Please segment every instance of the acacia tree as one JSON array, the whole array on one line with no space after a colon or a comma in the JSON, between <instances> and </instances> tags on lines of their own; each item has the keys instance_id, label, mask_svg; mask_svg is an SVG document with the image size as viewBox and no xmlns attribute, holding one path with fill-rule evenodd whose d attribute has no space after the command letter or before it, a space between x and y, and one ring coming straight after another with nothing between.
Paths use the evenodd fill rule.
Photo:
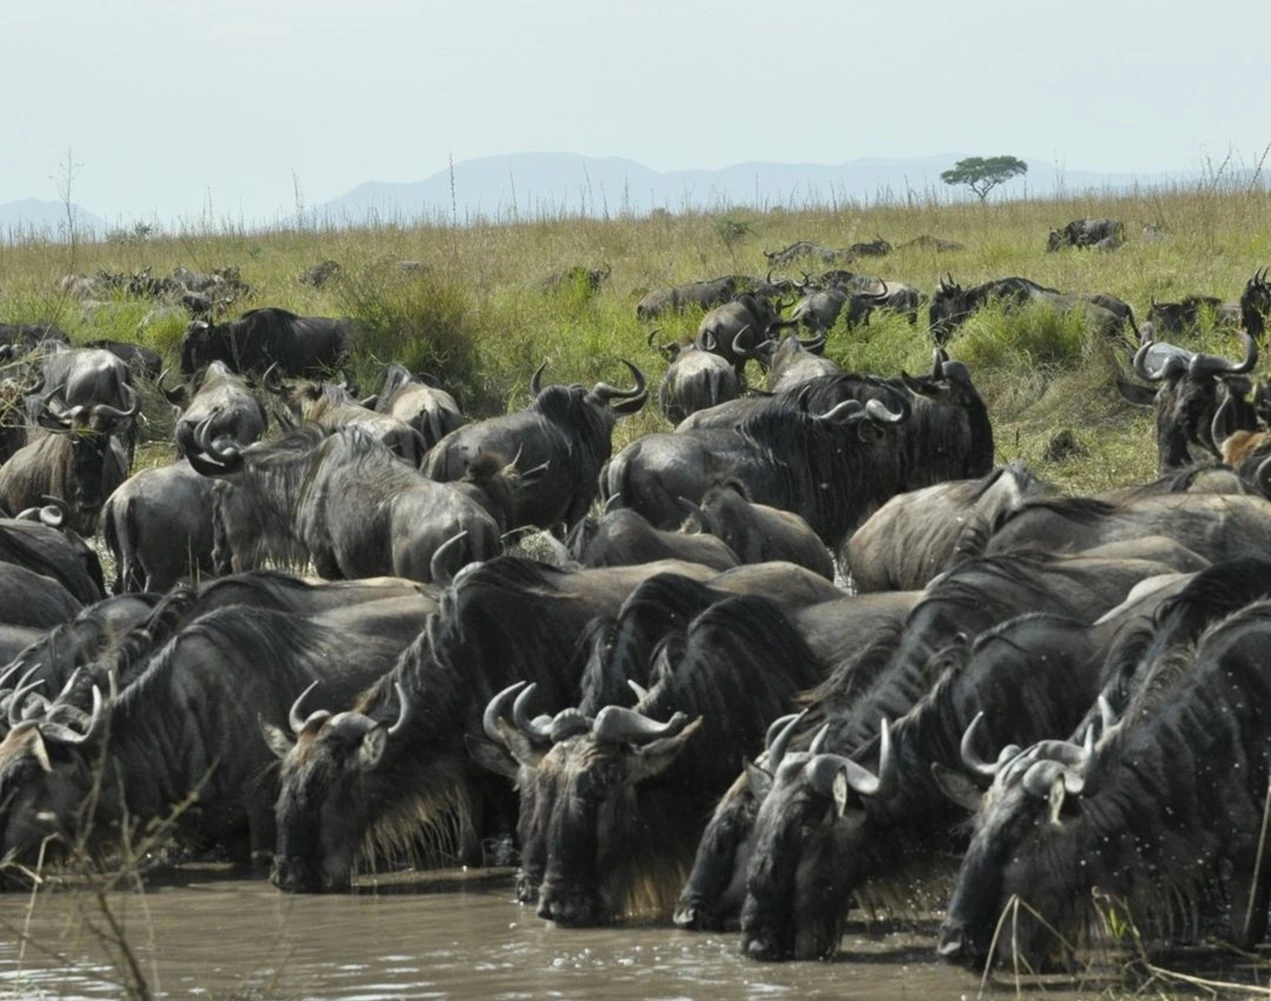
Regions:
<instances>
[{"instance_id":1,"label":"acacia tree","mask_svg":"<svg viewBox=\"0 0 1271 1001\"><path fill-rule=\"evenodd\" d=\"M1013 156L1004 155L985 158L981 157L972 157L958 161L953 168L942 172L940 176L944 183L952 185L966 185L984 202L992 189L1013 177L1027 172L1028 167L1027 163Z\"/></svg>"}]
</instances>

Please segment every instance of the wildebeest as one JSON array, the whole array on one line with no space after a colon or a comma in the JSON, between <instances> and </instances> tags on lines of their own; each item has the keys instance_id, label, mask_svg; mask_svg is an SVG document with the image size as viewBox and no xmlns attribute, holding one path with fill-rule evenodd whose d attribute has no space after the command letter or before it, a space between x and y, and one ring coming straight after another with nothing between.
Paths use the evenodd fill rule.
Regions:
<instances>
[{"instance_id":1,"label":"wildebeest","mask_svg":"<svg viewBox=\"0 0 1271 1001\"><path fill-rule=\"evenodd\" d=\"M165 466L145 469L126 480L109 496L102 511L102 534L116 565L115 594L127 591L166 591L182 580L213 573L213 481L195 471L185 459Z\"/></svg>"},{"instance_id":2,"label":"wildebeest","mask_svg":"<svg viewBox=\"0 0 1271 1001\"><path fill-rule=\"evenodd\" d=\"M596 294L610 277L612 272L611 266L607 263L600 268L590 268L580 265L575 265L562 270L548 274L539 281L539 288L544 291L581 289L590 294Z\"/></svg>"},{"instance_id":3,"label":"wildebeest","mask_svg":"<svg viewBox=\"0 0 1271 1001\"><path fill-rule=\"evenodd\" d=\"M887 284L882 282L882 290L878 292L855 291L838 286L834 286L809 293L796 304L791 314L791 319L818 333L827 333L833 328L846 306L845 326L850 330L861 324L868 323L870 312L887 301L890 294Z\"/></svg>"},{"instance_id":4,"label":"wildebeest","mask_svg":"<svg viewBox=\"0 0 1271 1001\"><path fill-rule=\"evenodd\" d=\"M764 251L764 255L770 267L784 267L803 257L813 257L827 264L831 264L841 260L850 260L851 255L849 251L821 246L808 241L798 241L780 250L772 252Z\"/></svg>"},{"instance_id":5,"label":"wildebeest","mask_svg":"<svg viewBox=\"0 0 1271 1001\"><path fill-rule=\"evenodd\" d=\"M316 425L329 433L343 427L360 427L411 466L417 468L427 448L424 438L413 426L393 416L370 409L356 400L344 384L322 383L305 380L286 386L274 377L271 369L264 378L266 388L281 398L292 413L306 422Z\"/></svg>"},{"instance_id":6,"label":"wildebeest","mask_svg":"<svg viewBox=\"0 0 1271 1001\"><path fill-rule=\"evenodd\" d=\"M536 681L542 705L555 709L577 703L580 665L569 655L587 623L598 615L612 615L639 581L668 570L708 576L710 571L674 562L635 567L564 571L530 561L504 556L475 567L457 579L438 613L390 671L343 713L302 715L299 703L290 715L295 745L278 733L273 746L283 757L277 815L279 837L273 880L280 889L310 892L348 888L356 859L407 850L425 836L445 856L479 862L483 802L497 804L507 798L504 788L468 757L463 734L480 734L482 710L495 693L518 680ZM403 716L398 690L404 691L409 709ZM400 720L400 732L390 738L386 729Z\"/></svg>"},{"instance_id":7,"label":"wildebeest","mask_svg":"<svg viewBox=\"0 0 1271 1001\"><path fill-rule=\"evenodd\" d=\"M106 593L101 564L95 551L68 527L68 507L60 498L44 497L44 506L20 512L16 518L0 518L0 562L17 564L59 583L79 601L86 605L101 600Z\"/></svg>"},{"instance_id":8,"label":"wildebeest","mask_svg":"<svg viewBox=\"0 0 1271 1001\"><path fill-rule=\"evenodd\" d=\"M767 340L771 331L792 324L779 318L783 304L775 304L765 297L745 293L713 309L704 316L699 325L695 341L697 348L719 354L732 366L740 383L744 379L745 363L755 345Z\"/></svg>"},{"instance_id":9,"label":"wildebeest","mask_svg":"<svg viewBox=\"0 0 1271 1001\"><path fill-rule=\"evenodd\" d=\"M534 525L548 530L563 524L569 529L585 515L596 495L598 474L610 455L612 430L618 418L639 412L647 398L645 377L632 363L624 361L635 381L632 389L621 389L600 381L590 390L580 384L540 387L543 364L531 379L532 403L524 410L470 424L451 432L429 452L423 468L428 477L443 482L462 478L471 460L484 451L510 459L516 457L519 469L546 467L541 477L521 491L515 527Z\"/></svg>"},{"instance_id":10,"label":"wildebeest","mask_svg":"<svg viewBox=\"0 0 1271 1001\"><path fill-rule=\"evenodd\" d=\"M1271 638L1271 604L1252 604L1160 663L1122 718L1094 743L1043 742L1004 762L981 812L940 932L940 954L966 962L1018 960L1037 970L1099 928L1097 902L1116 907L1147 948L1198 933L1197 921L1220 915L1226 918L1227 937L1241 949L1253 949L1265 934L1270 873L1259 865L1269 770L1265 707L1271 695L1264 649ZM1004 907L1016 895L1021 903L994 956L989 955L993 930Z\"/></svg>"},{"instance_id":11,"label":"wildebeest","mask_svg":"<svg viewBox=\"0 0 1271 1001\"><path fill-rule=\"evenodd\" d=\"M152 380L158 378L162 370L163 364L162 356L156 351L143 345L109 339L101 339L85 342L84 348L106 350L120 358L136 376L143 376Z\"/></svg>"},{"instance_id":12,"label":"wildebeest","mask_svg":"<svg viewBox=\"0 0 1271 1001\"><path fill-rule=\"evenodd\" d=\"M433 482L399 461L384 445L360 427L340 428L327 437L317 428L305 425L273 441L241 447L226 440L211 442L203 425L195 433L200 449L186 457L199 473L217 478L217 518L236 569L253 568L266 555L295 566L312 560L319 576L332 579L394 575L426 582L434 579L434 557L449 540L460 564L491 557L500 551L500 526L487 510L453 485ZM218 555L218 566L228 562Z\"/></svg>"},{"instance_id":13,"label":"wildebeest","mask_svg":"<svg viewBox=\"0 0 1271 1001\"><path fill-rule=\"evenodd\" d=\"M850 373L818 378L775 397L736 400L690 416L676 430L680 432L737 427L748 418L771 407L794 403L815 413L825 413L847 400L878 400L891 410L912 407L912 416L901 428L905 443L905 491L945 480L985 476L993 467L994 437L986 406L972 382L966 365L950 358L943 349L933 350L933 365L930 374L887 379Z\"/></svg>"},{"instance_id":14,"label":"wildebeest","mask_svg":"<svg viewBox=\"0 0 1271 1001\"><path fill-rule=\"evenodd\" d=\"M852 535L846 550L846 560L856 592L921 589L948 566L967 520L978 515L992 521L1031 498L1055 494L1056 488L1040 480L1020 463L1013 462L977 479L944 482L893 497L876 512Z\"/></svg>"},{"instance_id":15,"label":"wildebeest","mask_svg":"<svg viewBox=\"0 0 1271 1001\"><path fill-rule=\"evenodd\" d=\"M69 338L61 328L51 323L22 323L16 324L0 323L0 345L11 346L14 350L10 354L17 353L17 349L35 349L47 344L51 346L56 344L69 345Z\"/></svg>"},{"instance_id":16,"label":"wildebeest","mask_svg":"<svg viewBox=\"0 0 1271 1001\"><path fill-rule=\"evenodd\" d=\"M655 528L642 516L631 509L620 508L604 512L597 520L587 516L575 526L564 541L570 556L583 567L631 565L665 559L679 559L700 564L721 570L736 566L742 562L726 542L714 534L664 531Z\"/></svg>"},{"instance_id":17,"label":"wildebeest","mask_svg":"<svg viewBox=\"0 0 1271 1001\"><path fill-rule=\"evenodd\" d=\"M1157 302L1154 298L1149 307L1146 319L1157 329L1168 335L1186 335L1198 331L1205 311L1210 314L1216 327L1239 328L1241 321L1239 302L1225 302L1216 296L1189 295L1177 302Z\"/></svg>"},{"instance_id":18,"label":"wildebeest","mask_svg":"<svg viewBox=\"0 0 1271 1001\"><path fill-rule=\"evenodd\" d=\"M1065 293L1017 276L994 280L966 289L955 283L949 274L939 282L929 304L930 334L937 345L944 345L975 311L990 303L999 302L1010 308L1020 307L1037 300L1061 311L1079 311L1086 325L1106 337L1120 336L1125 326L1135 329L1132 311L1122 300L1101 294Z\"/></svg>"},{"instance_id":19,"label":"wildebeest","mask_svg":"<svg viewBox=\"0 0 1271 1001\"><path fill-rule=\"evenodd\" d=\"M739 380L732 366L718 354L701 349L695 344L684 345L672 343L657 348L668 360L668 367L659 384L658 395L659 405L663 413L672 424L677 424L693 413L739 397L741 390ZM650 345L656 330L649 334Z\"/></svg>"},{"instance_id":20,"label":"wildebeest","mask_svg":"<svg viewBox=\"0 0 1271 1001\"><path fill-rule=\"evenodd\" d=\"M634 508L659 527L674 527L684 518L680 498L698 502L713 483L731 477L743 483L754 501L798 513L826 544L836 549L871 510L904 487L904 460L896 446L897 428L909 418L909 404L893 413L877 399L863 405L851 400L825 413L813 413L795 401L782 402L751 415L737 427L648 435L625 448L608 463L601 477L601 495L605 500L620 495L622 506Z\"/></svg>"},{"instance_id":21,"label":"wildebeest","mask_svg":"<svg viewBox=\"0 0 1271 1001\"><path fill-rule=\"evenodd\" d=\"M707 491L699 505L684 501L703 530L720 539L745 563L758 563L776 560L792 562L805 567L831 580L835 577L834 562L824 544L803 518L793 513L750 501L745 485L735 480L727 480Z\"/></svg>"},{"instance_id":22,"label":"wildebeest","mask_svg":"<svg viewBox=\"0 0 1271 1001\"><path fill-rule=\"evenodd\" d=\"M1119 500L1067 497L1031 499L1009 511L1002 512L995 521L970 520L957 546L961 557L1032 549L1061 553L1081 552L1109 543L1155 536L1165 537L1214 563L1271 548L1271 503L1258 496L1182 493L1133 497Z\"/></svg>"},{"instance_id":23,"label":"wildebeest","mask_svg":"<svg viewBox=\"0 0 1271 1001\"><path fill-rule=\"evenodd\" d=\"M37 418L41 409L53 410L68 417L74 426L98 432L114 432L129 438L133 419L138 412L139 406L128 366L112 352L100 349L59 349L44 354L39 361L40 391L30 397L33 408L32 418Z\"/></svg>"},{"instance_id":24,"label":"wildebeest","mask_svg":"<svg viewBox=\"0 0 1271 1001\"><path fill-rule=\"evenodd\" d=\"M234 372L261 374L272 365L277 365L280 375L292 377L315 376L340 368L358 332L355 321L345 318L306 317L275 307L249 310L237 319L220 324L197 321L190 324L181 341L181 372L188 377L214 361L221 361Z\"/></svg>"},{"instance_id":25,"label":"wildebeest","mask_svg":"<svg viewBox=\"0 0 1271 1001\"><path fill-rule=\"evenodd\" d=\"M222 361L214 361L193 376L188 384L169 390L163 384L163 372L157 381L157 386L172 406L181 410L175 426L178 457L198 449L194 437L195 429L208 420L210 439L228 438L243 445L250 444L260 438L268 426L268 417L264 408L244 378L234 373Z\"/></svg>"},{"instance_id":26,"label":"wildebeest","mask_svg":"<svg viewBox=\"0 0 1271 1001\"><path fill-rule=\"evenodd\" d=\"M101 506L117 486L128 476L128 458L111 433L77 425L69 412L46 407L40 418L43 428L27 445L17 451L0 469L0 509L14 511L41 506L47 496L61 498L68 504L68 526L80 535L94 535Z\"/></svg>"},{"instance_id":27,"label":"wildebeest","mask_svg":"<svg viewBox=\"0 0 1271 1001\"><path fill-rule=\"evenodd\" d=\"M536 723L518 703L513 727L501 718L513 689L490 702L485 732L515 759L514 773L521 793L521 824L527 855L545 859L537 913L562 925L588 925L626 916L647 916L667 913L697 839L705 812L734 775L737 753L757 752L767 725L791 704L798 692L819 680L823 669L777 607L759 596L742 596L716 604L693 620L666 673L634 710L611 704L590 713L571 708Z\"/></svg>"},{"instance_id":28,"label":"wildebeest","mask_svg":"<svg viewBox=\"0 0 1271 1001\"><path fill-rule=\"evenodd\" d=\"M900 622L893 615L911 605L907 600L894 605L873 633L848 646L828 679L810 697L810 710L791 741L790 736L769 750L769 771L748 769L718 808L702 839L692 876L683 893L676 923L686 927L719 927L735 920L741 910L752 848L755 817L771 785L771 762L786 746L804 753L814 730L825 720L832 728L818 750L848 755L878 740L880 717L895 718L907 712L935 681L928 668L937 654L1025 611L1045 611L1089 621L1118 603L1137 580L1166 569L1147 562L1081 558L1064 560L1033 554L977 561L938 578ZM790 958L796 939L803 943L799 956L818 956L838 945L832 929L837 928L843 901L822 896L823 907L810 908L802 920L805 931L801 940L794 923L779 928L755 929L756 952L763 957ZM864 601L876 602L883 596L865 596Z\"/></svg>"},{"instance_id":29,"label":"wildebeest","mask_svg":"<svg viewBox=\"0 0 1271 1001\"><path fill-rule=\"evenodd\" d=\"M1066 247L1112 249L1124 242L1124 225L1121 220L1106 218L1081 218L1069 222L1061 229L1052 228L1049 232L1046 250L1052 252Z\"/></svg>"},{"instance_id":30,"label":"wildebeest","mask_svg":"<svg viewBox=\"0 0 1271 1001\"><path fill-rule=\"evenodd\" d=\"M0 746L0 781L7 793L1 820L3 852L26 865L67 853L82 836L89 851L106 849L119 841L123 821L140 825L167 818L175 807L192 797L177 823L206 841L229 847L240 860L266 861L274 844L273 802L275 782L268 745L258 737L258 720L283 725L296 690L322 681L312 702L338 705L390 666L400 647L395 642L319 627L291 615L240 607L212 612L188 624L147 660L137 680L123 688L113 702L97 690L90 719L82 729L58 720L53 713L15 725ZM101 794L94 796L94 782L101 781Z\"/></svg>"},{"instance_id":31,"label":"wildebeest","mask_svg":"<svg viewBox=\"0 0 1271 1001\"><path fill-rule=\"evenodd\" d=\"M320 288L329 281L339 276L342 271L341 265L335 260L327 259L302 271L297 277L297 281L302 284L309 285L315 288Z\"/></svg>"},{"instance_id":32,"label":"wildebeest","mask_svg":"<svg viewBox=\"0 0 1271 1001\"><path fill-rule=\"evenodd\" d=\"M884 256L890 253L892 248L890 244L882 236L876 236L874 240L865 242L857 242L848 246L848 257L863 256Z\"/></svg>"},{"instance_id":33,"label":"wildebeest","mask_svg":"<svg viewBox=\"0 0 1271 1001\"><path fill-rule=\"evenodd\" d=\"M807 382L824 376L837 374L842 371L836 362L822 356L826 340L823 335L805 340L792 333L779 341L770 339L755 345L745 353L756 358L767 371L767 391L773 394L788 391Z\"/></svg>"},{"instance_id":34,"label":"wildebeest","mask_svg":"<svg viewBox=\"0 0 1271 1001\"><path fill-rule=\"evenodd\" d=\"M402 365L394 364L387 367L383 384L377 396L362 402L377 412L391 416L408 424L421 434L426 449L430 449L447 434L464 424L465 420L454 397L443 389L435 379L426 375L414 375Z\"/></svg>"},{"instance_id":35,"label":"wildebeest","mask_svg":"<svg viewBox=\"0 0 1271 1001\"><path fill-rule=\"evenodd\" d=\"M727 302L736 294L743 280L741 276L731 275L707 281L696 282L653 291L644 296L636 307L637 320L646 321L655 319L665 312L677 312L693 307L706 310Z\"/></svg>"},{"instance_id":36,"label":"wildebeest","mask_svg":"<svg viewBox=\"0 0 1271 1001\"><path fill-rule=\"evenodd\" d=\"M16 563L0 563L0 608L4 608L0 620L7 624L48 630L73 618L84 606L60 582Z\"/></svg>"}]
</instances>

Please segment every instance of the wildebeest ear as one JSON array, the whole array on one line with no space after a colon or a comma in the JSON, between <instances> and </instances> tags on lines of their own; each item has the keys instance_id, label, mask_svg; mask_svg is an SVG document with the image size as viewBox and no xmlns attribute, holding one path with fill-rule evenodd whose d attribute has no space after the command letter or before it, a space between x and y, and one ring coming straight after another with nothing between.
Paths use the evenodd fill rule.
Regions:
<instances>
[{"instance_id":1,"label":"wildebeest ear","mask_svg":"<svg viewBox=\"0 0 1271 1001\"><path fill-rule=\"evenodd\" d=\"M501 718L496 721L496 725L508 751L519 765L536 770L545 753L538 748L516 727L511 725L505 720Z\"/></svg>"},{"instance_id":2,"label":"wildebeest ear","mask_svg":"<svg viewBox=\"0 0 1271 1001\"><path fill-rule=\"evenodd\" d=\"M938 762L932 762L931 767L932 774L939 788L951 801L972 813L978 812L982 801L981 789L967 776L961 772L947 767Z\"/></svg>"},{"instance_id":3,"label":"wildebeest ear","mask_svg":"<svg viewBox=\"0 0 1271 1001\"><path fill-rule=\"evenodd\" d=\"M1116 387L1122 398L1131 404L1138 406L1154 406L1157 391L1156 387L1145 386L1120 378L1116 378Z\"/></svg>"},{"instance_id":4,"label":"wildebeest ear","mask_svg":"<svg viewBox=\"0 0 1271 1001\"><path fill-rule=\"evenodd\" d=\"M747 761L745 765L745 770L749 787L752 795L758 800L766 798L772 787L773 779L771 774L753 762Z\"/></svg>"},{"instance_id":5,"label":"wildebeest ear","mask_svg":"<svg viewBox=\"0 0 1271 1001\"><path fill-rule=\"evenodd\" d=\"M912 392L919 395L932 396L936 391L935 387L930 384L929 380L916 378L902 370L901 375L902 380L905 386Z\"/></svg>"},{"instance_id":6,"label":"wildebeest ear","mask_svg":"<svg viewBox=\"0 0 1271 1001\"><path fill-rule=\"evenodd\" d=\"M366 731L361 742L358 755L359 762L365 769L372 769L376 767L381 759L387 743L388 735L387 726L377 725Z\"/></svg>"},{"instance_id":7,"label":"wildebeest ear","mask_svg":"<svg viewBox=\"0 0 1271 1001\"><path fill-rule=\"evenodd\" d=\"M285 758L293 748L293 742L283 730L258 716L258 723L263 737L272 752L280 759Z\"/></svg>"},{"instance_id":8,"label":"wildebeest ear","mask_svg":"<svg viewBox=\"0 0 1271 1001\"><path fill-rule=\"evenodd\" d=\"M507 752L490 741L484 740L468 732L464 737L465 745L470 755L479 765L496 774L501 775L515 782L519 776L519 770L516 762Z\"/></svg>"},{"instance_id":9,"label":"wildebeest ear","mask_svg":"<svg viewBox=\"0 0 1271 1001\"><path fill-rule=\"evenodd\" d=\"M676 735L653 741L648 744L637 747L633 756L632 781L636 783L658 775L673 763L689 740L702 726L702 717L698 717Z\"/></svg>"}]
</instances>

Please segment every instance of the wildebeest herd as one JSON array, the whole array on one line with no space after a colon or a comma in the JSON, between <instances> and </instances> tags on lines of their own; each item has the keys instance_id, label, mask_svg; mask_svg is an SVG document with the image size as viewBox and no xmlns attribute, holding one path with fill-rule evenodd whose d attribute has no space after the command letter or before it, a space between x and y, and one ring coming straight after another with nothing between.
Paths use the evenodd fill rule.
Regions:
<instances>
[{"instance_id":1,"label":"wildebeest herd","mask_svg":"<svg viewBox=\"0 0 1271 1001\"><path fill-rule=\"evenodd\" d=\"M650 380L631 360L622 384L553 384L535 371L526 408L470 421L438 380L393 364L368 399L331 380L359 335L356 323L258 307L229 322L192 321L180 348L181 383L164 371L155 383L176 412L173 464L128 475L138 437L140 364L106 348L72 348L56 328L6 327L9 409L0 501L0 588L6 613L0 632L0 847L8 886L65 862L73 848L110 858L126 825L148 825L178 810L176 849L266 867L281 891L344 892L358 875L402 864L519 861L517 899L561 926L662 919L687 929L739 929L745 955L768 961L832 956L852 910L945 909L936 948L949 961L1059 963L1128 923L1154 948L1214 935L1248 949L1266 933L1271 861L1263 853L1271 787L1271 404L1251 379L1271 302L1265 271L1254 274L1238 303L1241 358L1222 358L1165 342L1112 295L1063 293L1014 276L965 289L946 274L927 301L933 364L921 373L844 373L819 353L832 332L890 308L918 320L918 290L840 270L800 280L731 276L651 293L636 308L641 320L692 306L704 313L692 344L667 344L658 401L675 428L612 451L615 424L646 406ZM1156 408L1161 480L1088 497L1067 497L1017 463L996 466L992 421L967 366L949 353L958 325L987 302L1077 310L1095 336L1137 342L1122 394ZM509 539L536 529L552 562L506 552ZM89 537L99 530L114 559L111 597ZM745 389L752 360L766 372L766 390Z\"/></svg>"}]
</instances>

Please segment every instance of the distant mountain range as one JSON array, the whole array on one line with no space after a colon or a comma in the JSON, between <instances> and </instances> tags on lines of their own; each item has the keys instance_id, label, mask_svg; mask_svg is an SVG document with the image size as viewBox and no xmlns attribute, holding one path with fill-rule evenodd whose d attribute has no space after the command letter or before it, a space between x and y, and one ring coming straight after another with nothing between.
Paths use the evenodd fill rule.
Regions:
<instances>
[{"instance_id":1,"label":"distant mountain range","mask_svg":"<svg viewBox=\"0 0 1271 1001\"><path fill-rule=\"evenodd\" d=\"M675 212L861 205L927 200L929 196L945 202L970 197L965 188L951 188L940 181L939 174L963 156L958 154L906 159L866 158L835 165L764 162L742 163L714 170L656 171L634 160L617 157L590 157L567 153L522 153L465 160L418 182L368 181L307 211L302 221L344 226L380 222L507 220L580 215L597 216L642 215L658 209ZM1003 185L992 197L1021 198L1079 194L1092 190L1108 192L1197 181L1196 173L1106 173L1065 170L1038 158L1027 159L1030 172ZM0 205L0 237L34 231L56 237L66 230L66 205L31 198ZM104 218L73 204L77 229L104 235L108 228ZM262 230L273 221L259 221Z\"/></svg>"},{"instance_id":2,"label":"distant mountain range","mask_svg":"<svg viewBox=\"0 0 1271 1001\"><path fill-rule=\"evenodd\" d=\"M370 181L312 209L313 218L337 224L426 219L469 221L479 218L501 220L583 214L592 216L642 214L658 208L673 211L816 206L924 200L929 193L942 200L963 197L964 190L942 184L938 175L962 157L955 155L909 159L868 158L835 165L756 162L733 165L716 170L655 171L633 160L616 157L597 158L565 153L524 153L463 161L422 181L403 183ZM999 191L1008 198L1079 193L1091 189L1123 191L1133 186L1156 186L1188 179L1184 174L1132 174L1058 170L1054 164L1032 159L1027 176L1005 183Z\"/></svg>"},{"instance_id":3,"label":"distant mountain range","mask_svg":"<svg viewBox=\"0 0 1271 1001\"><path fill-rule=\"evenodd\" d=\"M0 205L0 235L28 233L32 231L55 236L64 234L67 224L67 207L65 203L28 198ZM104 234L106 227L105 220L72 202L70 207L77 230Z\"/></svg>"}]
</instances>

